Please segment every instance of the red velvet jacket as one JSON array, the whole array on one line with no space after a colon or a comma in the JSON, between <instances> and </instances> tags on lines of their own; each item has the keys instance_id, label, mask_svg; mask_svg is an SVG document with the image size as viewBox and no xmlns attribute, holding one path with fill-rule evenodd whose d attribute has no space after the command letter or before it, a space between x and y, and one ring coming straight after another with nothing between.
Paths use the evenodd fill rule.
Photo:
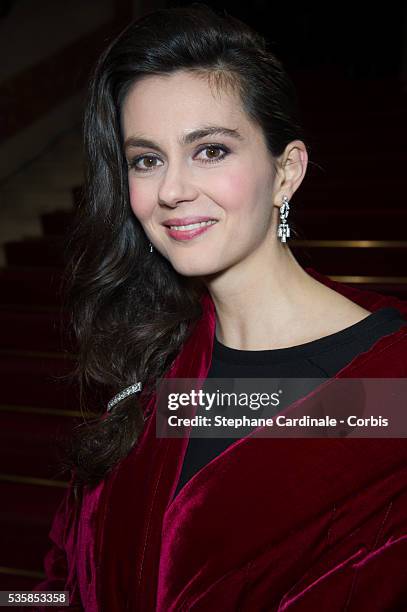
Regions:
<instances>
[{"instance_id":1,"label":"red velvet jacket","mask_svg":"<svg viewBox=\"0 0 407 612\"><path fill-rule=\"evenodd\" d=\"M97 488L86 490L80 508L76 508L69 488L55 516L50 535L53 544L45 559L46 578L36 590L69 590L72 610L115 612L186 612L321 611L374 612L407 611L407 444L404 438L247 438L238 439L193 476L172 501L187 444L187 438L157 438L155 432L154 397L147 409L153 408L135 448ZM378 340L369 350L360 354L334 377L407 378L407 323L401 329ZM209 294L203 300L204 314L166 376L184 378L205 377L209 369L215 328L215 309ZM308 268L307 273L372 312L384 306L396 306L407 319L407 302L372 292L350 288Z\"/></svg>"}]
</instances>

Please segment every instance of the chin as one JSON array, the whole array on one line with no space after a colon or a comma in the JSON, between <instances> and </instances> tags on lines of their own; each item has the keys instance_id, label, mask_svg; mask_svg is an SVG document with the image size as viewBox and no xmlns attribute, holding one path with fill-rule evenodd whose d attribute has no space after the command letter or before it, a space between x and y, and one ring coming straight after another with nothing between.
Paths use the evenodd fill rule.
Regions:
<instances>
[{"instance_id":1,"label":"chin","mask_svg":"<svg viewBox=\"0 0 407 612\"><path fill-rule=\"evenodd\" d=\"M220 271L218 267L212 266L207 262L203 261L170 261L175 270L180 274L187 277L202 277L213 274Z\"/></svg>"}]
</instances>

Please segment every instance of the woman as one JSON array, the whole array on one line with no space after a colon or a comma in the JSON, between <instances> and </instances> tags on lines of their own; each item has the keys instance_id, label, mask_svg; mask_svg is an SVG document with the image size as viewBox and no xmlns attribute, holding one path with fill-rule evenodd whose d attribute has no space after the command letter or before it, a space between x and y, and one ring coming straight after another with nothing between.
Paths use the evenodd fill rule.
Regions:
<instances>
[{"instance_id":1,"label":"woman","mask_svg":"<svg viewBox=\"0 0 407 612\"><path fill-rule=\"evenodd\" d=\"M290 251L289 240L293 232L288 205L304 178L308 161L292 82L259 35L237 20L195 3L186 8L156 11L130 25L106 50L96 68L86 112L87 194L70 247L71 275L69 302L79 349L78 379L112 400L100 416L79 430L71 448L72 483L56 515L50 534L53 545L45 560L47 578L36 589L69 591L72 609L120 611L255 610L402 610L405 600L406 508L406 448L402 439L267 439L161 438L156 436L157 407L156 382L158 378L318 378L404 377L407 373L407 304L397 299L344 286L310 269L303 270Z\"/></svg>"}]
</instances>

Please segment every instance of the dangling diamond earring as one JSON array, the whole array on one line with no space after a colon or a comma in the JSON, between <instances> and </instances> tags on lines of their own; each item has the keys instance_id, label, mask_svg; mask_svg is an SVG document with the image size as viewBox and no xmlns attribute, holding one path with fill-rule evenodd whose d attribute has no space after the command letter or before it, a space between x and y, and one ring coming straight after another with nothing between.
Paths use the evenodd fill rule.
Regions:
<instances>
[{"instance_id":1,"label":"dangling diamond earring","mask_svg":"<svg viewBox=\"0 0 407 612\"><path fill-rule=\"evenodd\" d=\"M149 243L149 249L150 253L154 251L152 250L154 250L152 245L150 241Z\"/></svg>"},{"instance_id":2,"label":"dangling diamond earring","mask_svg":"<svg viewBox=\"0 0 407 612\"><path fill-rule=\"evenodd\" d=\"M280 209L280 223L278 227L278 236L281 240L282 243L286 243L286 239L290 237L290 228L286 220L288 216L290 210L288 197L285 195L283 198L283 203Z\"/></svg>"}]
</instances>

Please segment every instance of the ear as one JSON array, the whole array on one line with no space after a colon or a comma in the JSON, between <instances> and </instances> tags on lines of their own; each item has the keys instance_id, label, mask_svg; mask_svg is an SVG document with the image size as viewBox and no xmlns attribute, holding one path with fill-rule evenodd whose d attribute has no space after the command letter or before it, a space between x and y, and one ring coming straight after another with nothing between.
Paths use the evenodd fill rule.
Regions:
<instances>
[{"instance_id":1,"label":"ear","mask_svg":"<svg viewBox=\"0 0 407 612\"><path fill-rule=\"evenodd\" d=\"M279 207L282 205L283 197L285 194L290 201L293 195L300 185L305 175L308 162L308 155L305 144L300 140L294 140L287 145L284 152L276 160L276 165L277 169L274 187L273 204Z\"/></svg>"}]
</instances>

